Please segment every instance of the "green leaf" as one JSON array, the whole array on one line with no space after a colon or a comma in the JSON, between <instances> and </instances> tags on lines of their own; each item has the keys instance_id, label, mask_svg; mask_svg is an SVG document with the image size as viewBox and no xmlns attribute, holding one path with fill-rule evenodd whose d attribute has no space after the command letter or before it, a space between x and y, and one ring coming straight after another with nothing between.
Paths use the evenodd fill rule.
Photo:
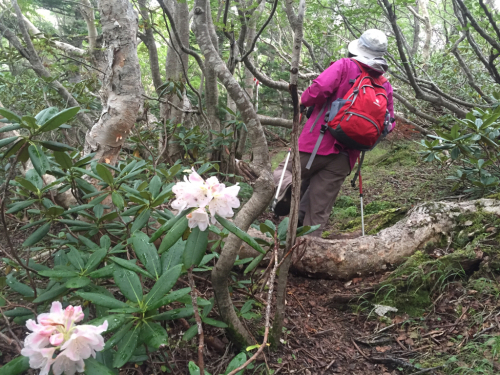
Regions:
<instances>
[{"instance_id":1,"label":"green leaf","mask_svg":"<svg viewBox=\"0 0 500 375\"><path fill-rule=\"evenodd\" d=\"M75 247L69 245L70 249L70 250L68 254L70 263L77 269L83 271L85 268L85 263L80 253Z\"/></svg>"},{"instance_id":2,"label":"green leaf","mask_svg":"<svg viewBox=\"0 0 500 375\"><path fill-rule=\"evenodd\" d=\"M109 308L125 308L130 306L124 302L118 300L100 293L82 292L79 291L75 293L82 298L91 302L97 305Z\"/></svg>"},{"instance_id":3,"label":"green leaf","mask_svg":"<svg viewBox=\"0 0 500 375\"><path fill-rule=\"evenodd\" d=\"M6 138L0 140L0 148L5 146L13 142L19 138L18 136L15 136Z\"/></svg>"},{"instance_id":4,"label":"green leaf","mask_svg":"<svg viewBox=\"0 0 500 375\"><path fill-rule=\"evenodd\" d=\"M160 254L167 250L175 244L181 237L185 231L188 227L188 219L184 216L180 218L164 237L158 251L159 255Z\"/></svg>"},{"instance_id":5,"label":"green leaf","mask_svg":"<svg viewBox=\"0 0 500 375\"><path fill-rule=\"evenodd\" d=\"M33 169L29 169L26 173L25 175L25 179L29 181L34 186L40 191L43 187L44 183L40 175Z\"/></svg>"},{"instance_id":6,"label":"green leaf","mask_svg":"<svg viewBox=\"0 0 500 375\"><path fill-rule=\"evenodd\" d=\"M161 258L162 268L162 274L166 273L170 269L174 267L179 264L182 264L183 253L186 245L186 241L179 239L168 251L163 254Z\"/></svg>"},{"instance_id":7,"label":"green leaf","mask_svg":"<svg viewBox=\"0 0 500 375\"><path fill-rule=\"evenodd\" d=\"M105 248L100 248L91 255L88 260L86 265L85 266L85 273L89 273L96 269L104 258L106 257L107 253L107 249Z\"/></svg>"},{"instance_id":8,"label":"green leaf","mask_svg":"<svg viewBox=\"0 0 500 375\"><path fill-rule=\"evenodd\" d=\"M59 112L58 108L56 107L48 107L39 112L35 117L37 124L41 126L42 125Z\"/></svg>"},{"instance_id":9,"label":"green leaf","mask_svg":"<svg viewBox=\"0 0 500 375\"><path fill-rule=\"evenodd\" d=\"M141 303L143 296L142 286L138 275L134 272L120 267L113 272L113 276L116 284L125 297L129 300L136 303Z\"/></svg>"},{"instance_id":10,"label":"green leaf","mask_svg":"<svg viewBox=\"0 0 500 375\"><path fill-rule=\"evenodd\" d=\"M255 239L237 227L232 223L226 219L219 216L220 215L214 215L219 223L230 232L234 234L260 253L265 254L265 252L258 244Z\"/></svg>"},{"instance_id":11,"label":"green leaf","mask_svg":"<svg viewBox=\"0 0 500 375\"><path fill-rule=\"evenodd\" d=\"M67 281L64 285L68 288L73 289L77 289L82 288L88 285L91 281L89 278L80 276L71 279Z\"/></svg>"},{"instance_id":12,"label":"green leaf","mask_svg":"<svg viewBox=\"0 0 500 375\"><path fill-rule=\"evenodd\" d=\"M63 285L56 285L41 295L40 295L32 302L35 303L41 303L46 301L53 300L60 296L60 295L64 294L69 290Z\"/></svg>"},{"instance_id":13,"label":"green leaf","mask_svg":"<svg viewBox=\"0 0 500 375\"><path fill-rule=\"evenodd\" d=\"M143 228L148 222L150 217L151 211L150 209L146 209L137 217L135 219L130 230L131 234ZM148 240L149 242L149 237Z\"/></svg>"},{"instance_id":14,"label":"green leaf","mask_svg":"<svg viewBox=\"0 0 500 375\"><path fill-rule=\"evenodd\" d=\"M76 149L68 145L59 142L49 141L38 141L42 146L51 150L56 151L71 151L76 150Z\"/></svg>"},{"instance_id":15,"label":"green leaf","mask_svg":"<svg viewBox=\"0 0 500 375\"><path fill-rule=\"evenodd\" d=\"M144 301L146 306L153 304L162 298L166 293L170 291L177 281L180 276L182 269L182 265L179 265L169 270L166 274L165 274L160 277L147 295L145 296Z\"/></svg>"},{"instance_id":16,"label":"green leaf","mask_svg":"<svg viewBox=\"0 0 500 375\"><path fill-rule=\"evenodd\" d=\"M141 339L140 341L153 348L158 349L162 345L168 345L168 335L165 329L160 325L156 323L146 321L142 326L140 335Z\"/></svg>"},{"instance_id":17,"label":"green leaf","mask_svg":"<svg viewBox=\"0 0 500 375\"><path fill-rule=\"evenodd\" d=\"M163 313L153 316L152 319L160 321L167 320L174 320L182 318L186 318L191 317L194 313L192 305L191 307L180 308L167 311Z\"/></svg>"},{"instance_id":18,"label":"green leaf","mask_svg":"<svg viewBox=\"0 0 500 375\"><path fill-rule=\"evenodd\" d=\"M55 161L64 169L69 169L73 167L72 159L64 152L59 152L55 151L54 154Z\"/></svg>"},{"instance_id":19,"label":"green leaf","mask_svg":"<svg viewBox=\"0 0 500 375\"><path fill-rule=\"evenodd\" d=\"M250 263L244 271L245 276L248 272L249 272L253 270L259 265L263 258L264 258L265 254L260 254Z\"/></svg>"},{"instance_id":20,"label":"green leaf","mask_svg":"<svg viewBox=\"0 0 500 375\"><path fill-rule=\"evenodd\" d=\"M123 210L125 205L124 200L120 193L119 193L115 191L113 192L112 193L112 201L113 205L119 209L121 211Z\"/></svg>"},{"instance_id":21,"label":"green leaf","mask_svg":"<svg viewBox=\"0 0 500 375\"><path fill-rule=\"evenodd\" d=\"M145 233L138 231L140 232L135 232L132 236L132 246L138 258L147 270L147 271L158 279L162 273L161 268L160 260L158 255L157 250L154 244L149 243L149 237Z\"/></svg>"},{"instance_id":22,"label":"green leaf","mask_svg":"<svg viewBox=\"0 0 500 375\"><path fill-rule=\"evenodd\" d=\"M228 326L227 324L221 321L216 320L211 318L206 317L202 317L202 321L207 324L213 326L220 328L227 328Z\"/></svg>"},{"instance_id":23,"label":"green leaf","mask_svg":"<svg viewBox=\"0 0 500 375\"><path fill-rule=\"evenodd\" d=\"M278 227L278 239L282 241L286 239L286 235L288 231L288 227L289 219L287 216L285 219L281 221Z\"/></svg>"},{"instance_id":24,"label":"green leaf","mask_svg":"<svg viewBox=\"0 0 500 375\"><path fill-rule=\"evenodd\" d=\"M6 280L7 285L13 290L17 292L26 297L34 297L34 293L33 289L29 286L25 284L20 282L14 277L12 273L7 275Z\"/></svg>"},{"instance_id":25,"label":"green leaf","mask_svg":"<svg viewBox=\"0 0 500 375\"><path fill-rule=\"evenodd\" d=\"M87 275L92 278L108 278L112 277L114 271L116 266L115 264L109 264L109 265L91 272L91 273Z\"/></svg>"},{"instance_id":26,"label":"green leaf","mask_svg":"<svg viewBox=\"0 0 500 375\"><path fill-rule=\"evenodd\" d=\"M12 310L4 311L3 310L4 315L8 317L13 317L24 316L29 315L34 313L30 310L29 309L20 307L17 307Z\"/></svg>"},{"instance_id":27,"label":"green leaf","mask_svg":"<svg viewBox=\"0 0 500 375\"><path fill-rule=\"evenodd\" d=\"M27 142L26 139L22 138L10 147L4 154L2 158L3 159L7 159L11 156L17 153L26 143Z\"/></svg>"},{"instance_id":28,"label":"green leaf","mask_svg":"<svg viewBox=\"0 0 500 375\"><path fill-rule=\"evenodd\" d=\"M30 145L28 148L28 152L34 168L40 176L44 176L46 172L51 170L49 162L45 154L42 150L38 145Z\"/></svg>"},{"instance_id":29,"label":"green leaf","mask_svg":"<svg viewBox=\"0 0 500 375\"><path fill-rule=\"evenodd\" d=\"M113 347L129 332L132 327L134 323L135 322L131 321L123 326L108 340L107 340L103 350L107 350Z\"/></svg>"},{"instance_id":30,"label":"green leaf","mask_svg":"<svg viewBox=\"0 0 500 375\"><path fill-rule=\"evenodd\" d=\"M198 266L206 251L208 243L208 230L202 231L196 226L192 231L187 240L186 247L184 252L183 257L184 266L188 269L192 266Z\"/></svg>"},{"instance_id":31,"label":"green leaf","mask_svg":"<svg viewBox=\"0 0 500 375\"><path fill-rule=\"evenodd\" d=\"M21 125L17 124L12 124L14 125L8 125L1 128L0 129L0 133L13 131L21 128Z\"/></svg>"},{"instance_id":32,"label":"green leaf","mask_svg":"<svg viewBox=\"0 0 500 375\"><path fill-rule=\"evenodd\" d=\"M68 270L46 270L42 271L39 271L39 275L46 277L55 278L68 278L68 277L72 278L78 276L78 274L76 271Z\"/></svg>"},{"instance_id":33,"label":"green leaf","mask_svg":"<svg viewBox=\"0 0 500 375\"><path fill-rule=\"evenodd\" d=\"M155 279L151 274L130 261L125 260L117 257L110 257L110 261L111 260L120 266L124 268L141 274L152 279Z\"/></svg>"},{"instance_id":34,"label":"green leaf","mask_svg":"<svg viewBox=\"0 0 500 375\"><path fill-rule=\"evenodd\" d=\"M15 203L14 205L7 210L7 213L11 214L16 213L32 205L32 204L36 202L36 200L32 199L30 200L28 200Z\"/></svg>"},{"instance_id":35,"label":"green leaf","mask_svg":"<svg viewBox=\"0 0 500 375\"><path fill-rule=\"evenodd\" d=\"M241 352L232 359L227 368L225 374L229 374L232 371L241 366L246 362L247 358L245 352ZM246 369L242 369L244 370L239 371L236 375L242 375Z\"/></svg>"},{"instance_id":36,"label":"green leaf","mask_svg":"<svg viewBox=\"0 0 500 375\"><path fill-rule=\"evenodd\" d=\"M19 375L24 373L30 369L29 361L29 357L19 356L1 367L0 370L0 375Z\"/></svg>"},{"instance_id":37,"label":"green leaf","mask_svg":"<svg viewBox=\"0 0 500 375\"><path fill-rule=\"evenodd\" d=\"M113 371L104 365L99 362L91 356L87 359L84 360L85 366L84 374L88 375L116 375Z\"/></svg>"},{"instance_id":38,"label":"green leaf","mask_svg":"<svg viewBox=\"0 0 500 375\"><path fill-rule=\"evenodd\" d=\"M151 305L148 305L146 311L150 311L169 304L174 301L187 295L191 290L190 286L186 288L180 289L175 291L160 299L154 302L153 301Z\"/></svg>"},{"instance_id":39,"label":"green leaf","mask_svg":"<svg viewBox=\"0 0 500 375\"><path fill-rule=\"evenodd\" d=\"M133 330L128 332L124 337L118 344L117 351L114 357L113 362L113 367L119 368L126 364L133 354L136 348L139 334L139 330L136 326Z\"/></svg>"},{"instance_id":40,"label":"green leaf","mask_svg":"<svg viewBox=\"0 0 500 375\"><path fill-rule=\"evenodd\" d=\"M113 185L114 180L113 176L110 171L107 167L101 164L97 164L96 167L96 171L100 178L106 183L111 186Z\"/></svg>"},{"instance_id":41,"label":"green leaf","mask_svg":"<svg viewBox=\"0 0 500 375\"><path fill-rule=\"evenodd\" d=\"M1 115L6 118L12 122L21 123L21 117L19 116L13 112L3 107L0 107L0 115Z\"/></svg>"},{"instance_id":42,"label":"green leaf","mask_svg":"<svg viewBox=\"0 0 500 375\"><path fill-rule=\"evenodd\" d=\"M25 247L29 247L37 243L45 237L48 233L50 229L51 223L47 222L39 228L33 233L23 242L22 246Z\"/></svg>"},{"instance_id":43,"label":"green leaf","mask_svg":"<svg viewBox=\"0 0 500 375\"><path fill-rule=\"evenodd\" d=\"M188 341L195 337L198 331L198 328L196 324L192 326L184 333L182 340L184 341Z\"/></svg>"},{"instance_id":44,"label":"green leaf","mask_svg":"<svg viewBox=\"0 0 500 375\"><path fill-rule=\"evenodd\" d=\"M156 174L151 180L149 186L149 190L153 197L154 198L156 198L158 195L160 191L162 184L161 180Z\"/></svg>"},{"instance_id":45,"label":"green leaf","mask_svg":"<svg viewBox=\"0 0 500 375\"><path fill-rule=\"evenodd\" d=\"M61 125L75 117L79 111L81 107L72 107L64 110L55 115L45 122L40 128L40 132L47 132L53 130L57 128Z\"/></svg>"}]
</instances>

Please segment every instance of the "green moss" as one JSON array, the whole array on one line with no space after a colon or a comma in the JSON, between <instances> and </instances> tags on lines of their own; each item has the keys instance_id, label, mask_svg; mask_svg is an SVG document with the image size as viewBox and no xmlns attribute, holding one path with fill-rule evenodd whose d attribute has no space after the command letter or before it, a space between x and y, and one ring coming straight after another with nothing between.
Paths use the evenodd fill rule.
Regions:
<instances>
[{"instance_id":1,"label":"green moss","mask_svg":"<svg viewBox=\"0 0 500 375\"><path fill-rule=\"evenodd\" d=\"M403 218L407 212L407 208L395 208L382 211L375 214L367 215L365 217L365 233L370 234L375 234L384 229L389 227L393 225ZM348 222L342 229L352 232L361 229L361 216L355 219Z\"/></svg>"},{"instance_id":2,"label":"green moss","mask_svg":"<svg viewBox=\"0 0 500 375\"><path fill-rule=\"evenodd\" d=\"M324 231L321 235L322 238L327 239L330 235L331 233L328 231Z\"/></svg>"},{"instance_id":3,"label":"green moss","mask_svg":"<svg viewBox=\"0 0 500 375\"><path fill-rule=\"evenodd\" d=\"M285 158L287 153L287 151L280 151L271 158L271 162L272 170L274 171L278 166Z\"/></svg>"}]
</instances>

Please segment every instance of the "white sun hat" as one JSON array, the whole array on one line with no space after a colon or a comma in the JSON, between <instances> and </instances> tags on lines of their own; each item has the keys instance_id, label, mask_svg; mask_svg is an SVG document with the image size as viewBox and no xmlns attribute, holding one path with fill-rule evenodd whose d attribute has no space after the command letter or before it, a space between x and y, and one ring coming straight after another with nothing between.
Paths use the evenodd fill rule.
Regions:
<instances>
[{"instance_id":1,"label":"white sun hat","mask_svg":"<svg viewBox=\"0 0 500 375\"><path fill-rule=\"evenodd\" d=\"M369 29L364 32L359 39L357 39L351 42L348 47L348 51L352 54L360 57L364 57L368 59L371 59L383 57L387 51L388 45L388 41L387 37L384 32L376 29Z\"/></svg>"}]
</instances>

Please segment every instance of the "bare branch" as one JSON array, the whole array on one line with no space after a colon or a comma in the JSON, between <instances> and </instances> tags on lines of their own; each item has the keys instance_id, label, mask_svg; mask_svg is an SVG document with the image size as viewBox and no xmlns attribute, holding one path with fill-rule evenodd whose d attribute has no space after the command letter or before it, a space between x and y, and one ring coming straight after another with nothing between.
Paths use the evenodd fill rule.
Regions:
<instances>
[{"instance_id":1,"label":"bare branch","mask_svg":"<svg viewBox=\"0 0 500 375\"><path fill-rule=\"evenodd\" d=\"M393 96L401 102L408 110L416 115L433 123L438 124L439 122L437 119L421 111L413 105L405 98L394 91Z\"/></svg>"},{"instance_id":2,"label":"bare branch","mask_svg":"<svg viewBox=\"0 0 500 375\"><path fill-rule=\"evenodd\" d=\"M277 127L292 128L293 121L291 120L286 119L282 118L276 118L263 115L258 115L259 121L260 121L262 125L277 126Z\"/></svg>"}]
</instances>

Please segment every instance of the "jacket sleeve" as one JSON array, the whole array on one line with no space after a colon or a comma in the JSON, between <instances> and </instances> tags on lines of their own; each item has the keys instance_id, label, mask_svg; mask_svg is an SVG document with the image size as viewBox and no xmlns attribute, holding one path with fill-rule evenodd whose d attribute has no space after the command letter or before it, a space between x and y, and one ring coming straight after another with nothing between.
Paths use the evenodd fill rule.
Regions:
<instances>
[{"instance_id":1,"label":"jacket sleeve","mask_svg":"<svg viewBox=\"0 0 500 375\"><path fill-rule=\"evenodd\" d=\"M392 86L388 81L385 86L387 94L388 101L387 106L387 110L388 108L391 118L391 119L395 119L394 112L393 90ZM395 125L395 121L396 120L392 121L392 126L391 131L394 129Z\"/></svg>"},{"instance_id":2,"label":"jacket sleeve","mask_svg":"<svg viewBox=\"0 0 500 375\"><path fill-rule=\"evenodd\" d=\"M303 93L301 97L301 104L306 106L319 105L323 104L325 101L335 93L341 81L345 63L344 59L340 59L331 65L318 76L313 82Z\"/></svg>"}]
</instances>

